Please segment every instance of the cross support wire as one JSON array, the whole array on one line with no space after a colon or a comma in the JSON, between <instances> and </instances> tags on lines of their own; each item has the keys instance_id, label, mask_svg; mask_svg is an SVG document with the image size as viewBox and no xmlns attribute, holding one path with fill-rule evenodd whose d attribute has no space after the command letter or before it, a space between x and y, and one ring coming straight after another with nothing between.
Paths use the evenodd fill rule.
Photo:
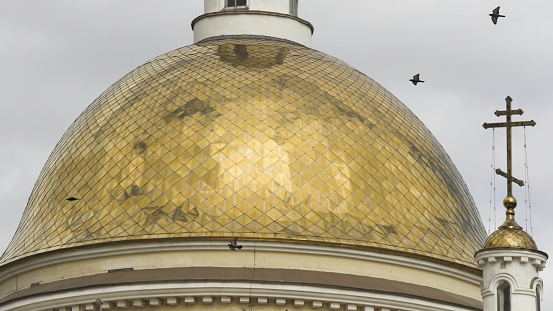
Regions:
<instances>
[{"instance_id":1,"label":"cross support wire","mask_svg":"<svg viewBox=\"0 0 553 311\"><path fill-rule=\"evenodd\" d=\"M506 128L507 140L507 172L505 173L500 169L496 169L496 174L505 177L507 180L507 196L504 201L504 204L507 209L507 220L504 226L509 223L509 227L519 227L514 220L514 209L516 206L516 200L513 196L512 191L512 183L514 182L520 186L524 186L524 182L512 176L512 128L515 127L535 126L536 122L533 120L529 121L513 122L511 117L514 115L522 115L523 113L522 109L512 110L511 108L512 98L508 95L505 100L506 102L506 110L502 111L495 111L495 115L498 117L502 116L506 116L506 122L494 123L484 123L483 126L485 129L492 128L499 128L503 127Z\"/></svg>"},{"instance_id":2,"label":"cross support wire","mask_svg":"<svg viewBox=\"0 0 553 311\"><path fill-rule=\"evenodd\" d=\"M494 123L484 123L483 126L485 129L492 128L496 128L505 127L507 136L507 173L503 172L500 168L496 170L496 174L505 177L507 180L507 188L508 196L512 197L512 182L517 183L520 187L524 186L524 182L512 176L512 127L529 126L535 126L536 122L532 120L530 121L514 122L513 123L511 119L512 115L522 115L523 113L522 109L514 110L511 109L512 98L508 96L505 100L506 100L506 111L496 111L495 115L499 117L502 116L506 116L506 122Z\"/></svg>"}]
</instances>

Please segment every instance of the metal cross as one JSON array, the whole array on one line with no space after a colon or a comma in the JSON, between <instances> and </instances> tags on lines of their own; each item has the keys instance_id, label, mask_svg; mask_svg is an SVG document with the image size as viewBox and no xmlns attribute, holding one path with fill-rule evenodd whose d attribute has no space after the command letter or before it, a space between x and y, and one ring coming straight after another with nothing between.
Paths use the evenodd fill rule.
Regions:
<instances>
[{"instance_id":1,"label":"metal cross","mask_svg":"<svg viewBox=\"0 0 553 311\"><path fill-rule=\"evenodd\" d=\"M498 117L505 115L506 117L506 122L496 123L484 123L483 125L484 129L493 128L505 127L507 132L507 174L500 169L496 169L496 174L505 177L507 180L507 187L508 197L512 197L512 182L514 182L520 186L524 186L524 182L512 176L512 163L511 132L512 127L527 126L535 126L536 122L532 120L531 121L511 122L511 115L522 115L523 111L520 109L516 110L512 110L511 107L512 98L508 96L505 100L506 100L506 111L495 111L495 115Z\"/></svg>"}]
</instances>

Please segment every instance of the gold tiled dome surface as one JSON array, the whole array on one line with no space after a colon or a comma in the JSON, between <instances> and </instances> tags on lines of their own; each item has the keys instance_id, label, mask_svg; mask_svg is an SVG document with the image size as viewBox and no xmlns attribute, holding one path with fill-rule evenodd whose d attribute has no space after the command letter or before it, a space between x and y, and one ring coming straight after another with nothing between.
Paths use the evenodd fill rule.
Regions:
<instances>
[{"instance_id":1,"label":"gold tiled dome surface","mask_svg":"<svg viewBox=\"0 0 553 311\"><path fill-rule=\"evenodd\" d=\"M501 248L512 248L532 250L538 250L536 243L528 233L520 229L516 229L506 228L501 227L489 236L484 245L484 249Z\"/></svg>"},{"instance_id":2,"label":"gold tiled dome surface","mask_svg":"<svg viewBox=\"0 0 553 311\"><path fill-rule=\"evenodd\" d=\"M474 267L473 253L481 248L486 236L480 217L466 186L447 154L425 126L395 97L375 82L340 60L317 51L287 42L257 38L227 38L184 47L149 61L115 83L86 109L64 135L48 160L34 188L16 234L0 261L4 263L37 253L78 246L124 240L173 238L214 238L229 237L321 243L339 243L348 247L371 247L431 257ZM71 196L80 200L68 201Z\"/></svg>"}]
</instances>

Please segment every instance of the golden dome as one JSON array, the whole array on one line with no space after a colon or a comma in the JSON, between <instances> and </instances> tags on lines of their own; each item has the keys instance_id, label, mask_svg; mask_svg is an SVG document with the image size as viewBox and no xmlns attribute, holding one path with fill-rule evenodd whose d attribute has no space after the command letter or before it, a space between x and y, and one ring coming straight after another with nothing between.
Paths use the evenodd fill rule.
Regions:
<instances>
[{"instance_id":1,"label":"golden dome","mask_svg":"<svg viewBox=\"0 0 553 311\"><path fill-rule=\"evenodd\" d=\"M489 249L500 248L512 248L530 250L536 250L538 249L536 244L532 237L519 226L515 220L515 209L517 205L517 199L509 195L503 200L503 204L507 210L506 213L506 221L494 232L489 236L484 245L483 249L478 252Z\"/></svg>"},{"instance_id":2,"label":"golden dome","mask_svg":"<svg viewBox=\"0 0 553 311\"><path fill-rule=\"evenodd\" d=\"M518 228L510 228L501 226L497 231L493 232L485 242L483 250L487 249L500 248L513 248L529 250L538 250L536 243L528 233Z\"/></svg>"},{"instance_id":3,"label":"golden dome","mask_svg":"<svg viewBox=\"0 0 553 311\"><path fill-rule=\"evenodd\" d=\"M481 247L486 237L480 217L467 188L446 152L413 113L381 86L345 63L318 51L284 41L249 37L206 41L176 50L149 61L119 80L90 105L67 131L48 160L34 188L16 234L0 261L5 263L35 254L72 247L119 241L174 238L197 239L226 239L237 236L243 239L252 239L335 245L401 253L410 256L418 255L474 267L473 253Z\"/></svg>"}]
</instances>

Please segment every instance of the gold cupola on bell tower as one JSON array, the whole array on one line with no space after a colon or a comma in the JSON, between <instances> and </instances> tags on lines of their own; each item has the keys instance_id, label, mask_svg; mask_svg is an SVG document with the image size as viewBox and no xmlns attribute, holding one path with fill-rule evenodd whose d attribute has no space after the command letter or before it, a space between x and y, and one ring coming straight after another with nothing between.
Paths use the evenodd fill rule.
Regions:
<instances>
[{"instance_id":1,"label":"gold cupola on bell tower","mask_svg":"<svg viewBox=\"0 0 553 311\"><path fill-rule=\"evenodd\" d=\"M506 97L506 110L494 112L497 117L506 116L506 122L496 123L484 123L483 128L506 128L507 140L507 172L497 169L496 174L505 177L507 181L507 195L503 202L506 212L506 220L499 228L488 237L482 249L475 253L475 257L479 265L483 270L482 295L484 306L483 311L511 311L540 310L541 299L543 295L543 283L539 276L539 271L544 269L548 255L539 250L534 240L515 220L515 209L517 205L517 201L513 195L512 186L513 182L524 187L524 182L514 177L512 173L512 128L522 126L536 126L536 121L512 121L512 115L523 115L522 109L512 110L512 97Z\"/></svg>"}]
</instances>

